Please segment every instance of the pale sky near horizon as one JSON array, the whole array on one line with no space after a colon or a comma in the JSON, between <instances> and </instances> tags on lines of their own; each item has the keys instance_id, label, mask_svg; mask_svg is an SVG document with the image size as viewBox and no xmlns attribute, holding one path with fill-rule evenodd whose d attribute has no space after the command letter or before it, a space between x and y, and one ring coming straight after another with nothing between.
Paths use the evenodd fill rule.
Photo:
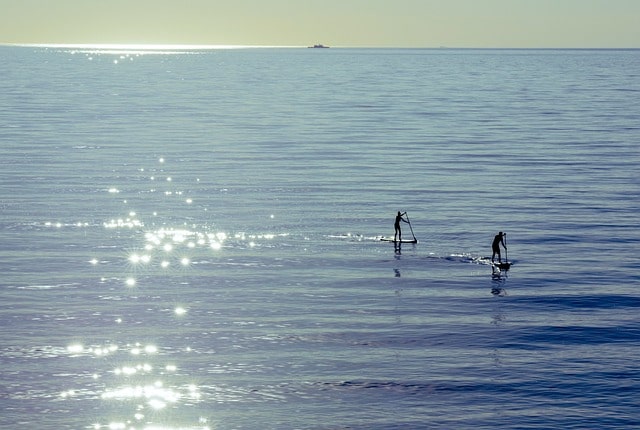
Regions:
<instances>
[{"instance_id":1,"label":"pale sky near horizon","mask_svg":"<svg viewBox=\"0 0 640 430\"><path fill-rule=\"evenodd\" d=\"M321 1L307 0L0 0L0 43L25 44L178 44L223 45L302 46L318 43L333 46L374 47L411 47L544 48L640 48L640 0L325 0Z\"/></svg>"}]
</instances>

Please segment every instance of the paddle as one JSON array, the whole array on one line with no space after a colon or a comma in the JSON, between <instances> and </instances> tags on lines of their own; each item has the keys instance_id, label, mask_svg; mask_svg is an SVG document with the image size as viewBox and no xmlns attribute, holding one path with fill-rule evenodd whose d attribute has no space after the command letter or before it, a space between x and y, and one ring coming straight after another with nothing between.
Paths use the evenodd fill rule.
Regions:
<instances>
[{"instance_id":1,"label":"paddle","mask_svg":"<svg viewBox=\"0 0 640 430\"><path fill-rule=\"evenodd\" d=\"M417 242L417 240L413 231L408 215L406 211L405 212L405 216L407 217L407 221L409 225L410 229L411 230L414 241Z\"/></svg>"},{"instance_id":2,"label":"paddle","mask_svg":"<svg viewBox=\"0 0 640 430\"><path fill-rule=\"evenodd\" d=\"M505 261L508 265L508 251L507 247L506 232L504 234L505 255Z\"/></svg>"}]
</instances>

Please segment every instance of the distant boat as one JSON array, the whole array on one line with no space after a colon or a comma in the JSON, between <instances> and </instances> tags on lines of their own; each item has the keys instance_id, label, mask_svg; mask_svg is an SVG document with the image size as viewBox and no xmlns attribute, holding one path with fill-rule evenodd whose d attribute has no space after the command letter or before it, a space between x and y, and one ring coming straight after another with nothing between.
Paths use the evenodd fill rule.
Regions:
<instances>
[{"instance_id":1,"label":"distant boat","mask_svg":"<svg viewBox=\"0 0 640 430\"><path fill-rule=\"evenodd\" d=\"M322 44L316 44L312 46L307 47L310 48L329 48L329 46L326 46Z\"/></svg>"}]
</instances>

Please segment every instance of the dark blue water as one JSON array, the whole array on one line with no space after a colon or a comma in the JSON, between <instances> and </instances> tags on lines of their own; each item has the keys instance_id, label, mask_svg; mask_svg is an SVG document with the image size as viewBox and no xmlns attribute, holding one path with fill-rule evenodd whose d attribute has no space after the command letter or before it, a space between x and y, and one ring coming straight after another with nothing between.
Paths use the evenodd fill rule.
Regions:
<instances>
[{"instance_id":1,"label":"dark blue water","mask_svg":"<svg viewBox=\"0 0 640 430\"><path fill-rule=\"evenodd\" d=\"M637 399L640 393L639 217L640 50L475 50L277 49L113 51L4 47L0 49L0 299L0 426L10 429L401 429L411 428L614 429L640 426ZM490 244L497 231L506 231L510 271L492 269ZM399 247L378 240L393 233L394 214L406 210L412 224L403 224L403 237L420 241Z\"/></svg>"}]
</instances>

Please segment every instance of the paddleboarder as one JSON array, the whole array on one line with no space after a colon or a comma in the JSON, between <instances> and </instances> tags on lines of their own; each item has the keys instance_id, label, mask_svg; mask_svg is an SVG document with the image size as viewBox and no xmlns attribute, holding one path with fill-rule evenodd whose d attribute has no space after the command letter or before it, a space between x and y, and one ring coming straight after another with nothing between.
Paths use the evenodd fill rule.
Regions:
<instances>
[{"instance_id":1,"label":"paddleboarder","mask_svg":"<svg viewBox=\"0 0 640 430\"><path fill-rule=\"evenodd\" d=\"M507 248L504 241L504 237L506 236L506 233L500 232L494 237L492 244L492 252L493 250L491 261L493 264L495 256L497 253L499 259L499 263L503 263L501 261L501 256L500 245L502 245L505 249L506 250Z\"/></svg>"},{"instance_id":2,"label":"paddleboarder","mask_svg":"<svg viewBox=\"0 0 640 430\"><path fill-rule=\"evenodd\" d=\"M409 221L404 219L402 215L406 215L406 212L402 213L398 210L394 225L395 230L394 237L394 241L402 240L401 235L401 225L400 227L401 221L409 224Z\"/></svg>"}]
</instances>

